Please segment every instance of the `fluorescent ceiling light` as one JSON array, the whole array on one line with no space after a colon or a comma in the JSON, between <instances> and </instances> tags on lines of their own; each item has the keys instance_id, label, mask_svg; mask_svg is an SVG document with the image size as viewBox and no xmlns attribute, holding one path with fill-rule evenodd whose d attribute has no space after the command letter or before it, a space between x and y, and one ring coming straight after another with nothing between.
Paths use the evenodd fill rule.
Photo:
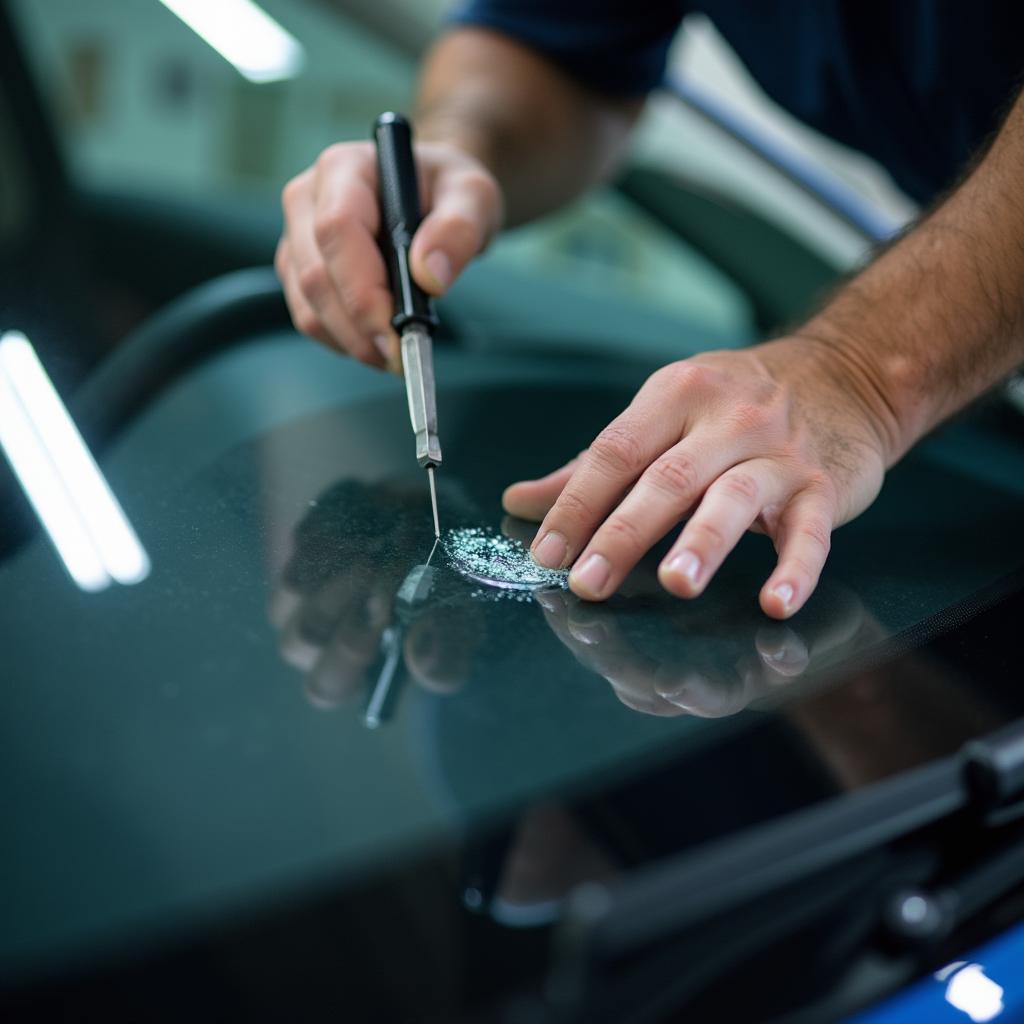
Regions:
<instances>
[{"instance_id":1,"label":"fluorescent ceiling light","mask_svg":"<svg viewBox=\"0 0 1024 1024\"><path fill-rule=\"evenodd\" d=\"M159 0L249 80L258 84L294 77L302 68L305 58L304 50L300 43L277 22L251 0Z\"/></svg>"},{"instance_id":2,"label":"fluorescent ceiling light","mask_svg":"<svg viewBox=\"0 0 1024 1024\"><path fill-rule=\"evenodd\" d=\"M149 558L59 397L28 339L17 331L0 336L0 445L70 575L83 590L101 590L113 580L126 584L138 583L150 574Z\"/></svg>"}]
</instances>

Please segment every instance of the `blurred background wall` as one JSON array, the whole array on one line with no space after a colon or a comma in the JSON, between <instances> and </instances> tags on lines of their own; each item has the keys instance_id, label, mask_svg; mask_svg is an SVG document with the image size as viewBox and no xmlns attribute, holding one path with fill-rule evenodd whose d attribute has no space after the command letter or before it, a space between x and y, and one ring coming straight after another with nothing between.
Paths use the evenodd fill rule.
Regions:
<instances>
[{"instance_id":1,"label":"blurred background wall","mask_svg":"<svg viewBox=\"0 0 1024 1024\"><path fill-rule=\"evenodd\" d=\"M301 43L305 63L292 78L256 84L245 78L157 0L8 0L49 106L77 185L107 194L186 198L230 208L276 233L280 187L332 141L367 137L373 117L384 108L409 108L418 56L443 18L448 0L261 0L262 7ZM744 344L755 331L749 301L720 268L614 192L604 191L537 225L508 234L487 256L489 263L539 274L580 295L616 296L668 314L683 314L706 331L710 344ZM867 251L866 241L728 138L674 101L652 101L636 138L634 163L667 168L722 200L739 202L795 238L839 274L857 263ZM914 211L877 167L793 122L761 93L707 19L693 15L678 36L671 60L675 72L715 93L808 160L820 163L898 224Z\"/></svg>"}]
</instances>

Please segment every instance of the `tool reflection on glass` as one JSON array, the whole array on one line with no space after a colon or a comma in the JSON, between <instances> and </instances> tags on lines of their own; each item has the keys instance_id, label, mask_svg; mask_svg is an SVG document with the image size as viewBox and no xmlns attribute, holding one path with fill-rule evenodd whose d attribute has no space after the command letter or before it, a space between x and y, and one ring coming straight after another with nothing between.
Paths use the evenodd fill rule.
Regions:
<instances>
[{"instance_id":1,"label":"tool reflection on glass","mask_svg":"<svg viewBox=\"0 0 1024 1024\"><path fill-rule=\"evenodd\" d=\"M421 480L398 479L367 483L351 480L337 483L319 496L294 530L294 549L283 570L269 609L283 659L303 673L306 697L316 707L329 710L366 699L366 715L379 721L394 713L400 673L404 671L423 689L442 695L457 692L467 679L473 659L484 638L480 603L465 601L465 582L443 569L439 544L430 552L420 527L422 503ZM476 514L451 480L441 496L454 518L465 519ZM386 667L392 659L390 682Z\"/></svg>"},{"instance_id":2,"label":"tool reflection on glass","mask_svg":"<svg viewBox=\"0 0 1024 1024\"><path fill-rule=\"evenodd\" d=\"M398 666L402 656L406 631L418 611L422 609L432 589L435 571L430 564L438 543L436 539L424 564L414 566L400 586L395 596L393 621L384 631L381 638L381 648L384 660L364 715L364 721L368 728L377 728L385 719L389 710L393 709L397 693L394 685Z\"/></svg>"},{"instance_id":3,"label":"tool reflection on glass","mask_svg":"<svg viewBox=\"0 0 1024 1024\"><path fill-rule=\"evenodd\" d=\"M427 469L435 538L440 536L434 469L443 461L437 430L436 394L432 354L432 338L438 322L431 300L414 281L410 268L409 252L413 236L421 221L417 175L412 150L410 124L400 115L389 112L378 116L374 128L381 197L382 222L380 241L395 302L395 313L391 323L401 335L401 351L410 417L415 437L417 463Z\"/></svg>"}]
</instances>

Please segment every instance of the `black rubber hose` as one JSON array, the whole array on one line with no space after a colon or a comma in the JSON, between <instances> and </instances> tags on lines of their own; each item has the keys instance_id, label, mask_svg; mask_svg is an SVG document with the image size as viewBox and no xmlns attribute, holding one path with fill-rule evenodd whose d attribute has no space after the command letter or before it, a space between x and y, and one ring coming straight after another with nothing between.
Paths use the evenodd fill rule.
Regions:
<instances>
[{"instance_id":1,"label":"black rubber hose","mask_svg":"<svg viewBox=\"0 0 1024 1024\"><path fill-rule=\"evenodd\" d=\"M129 336L86 380L75 393L70 404L76 422L93 451L99 451L149 403L199 363L260 333L291 324L280 283L271 267L260 267L233 272L196 287L168 305Z\"/></svg>"}]
</instances>

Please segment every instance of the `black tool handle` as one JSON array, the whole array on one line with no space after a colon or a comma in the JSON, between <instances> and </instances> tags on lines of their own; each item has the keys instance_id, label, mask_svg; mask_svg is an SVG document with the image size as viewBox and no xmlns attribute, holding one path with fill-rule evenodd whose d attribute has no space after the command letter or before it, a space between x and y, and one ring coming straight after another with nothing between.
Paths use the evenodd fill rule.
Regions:
<instances>
[{"instance_id":1,"label":"black tool handle","mask_svg":"<svg viewBox=\"0 0 1024 1024\"><path fill-rule=\"evenodd\" d=\"M395 313L391 323L399 332L412 323L420 323L432 331L438 323L431 299L414 281L409 265L409 252L413 236L421 221L418 184L412 148L412 132L409 122L400 114L388 112L377 117L374 125L382 217L379 243L387 265L390 282L395 301Z\"/></svg>"}]
</instances>

